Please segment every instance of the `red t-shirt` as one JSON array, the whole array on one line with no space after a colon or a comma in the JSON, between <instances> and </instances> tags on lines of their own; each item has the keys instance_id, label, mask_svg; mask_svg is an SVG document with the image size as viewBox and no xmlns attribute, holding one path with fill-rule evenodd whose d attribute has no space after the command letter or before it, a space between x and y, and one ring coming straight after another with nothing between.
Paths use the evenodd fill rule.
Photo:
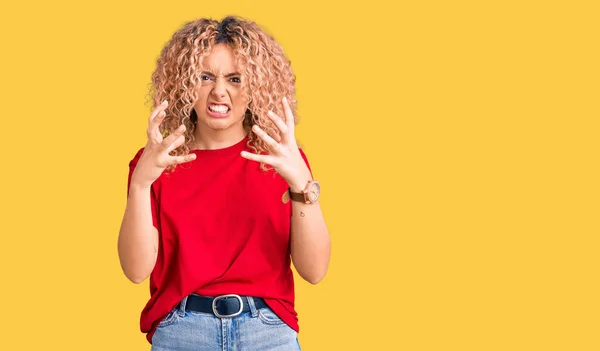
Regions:
<instances>
[{"instance_id":1,"label":"red t-shirt","mask_svg":"<svg viewBox=\"0 0 600 351\"><path fill-rule=\"evenodd\" d=\"M299 331L297 314L294 308L294 284L289 247L292 202L282 203L282 196L288 189L288 183L273 170L266 172L260 169L260 163L243 158L240 154L243 149L252 152L247 146L247 137L233 146L215 150L190 150L196 154L196 160L180 165L171 173L164 172L151 186L151 201L153 222L159 233L159 248L156 264L150 276L150 298L141 315L140 326L150 343L157 324L186 296L192 293L208 296L235 294L262 297L273 311L294 330ZM128 192L132 173L145 148L141 148L129 164ZM300 150L306 164L310 168L305 154Z\"/></svg>"}]
</instances>

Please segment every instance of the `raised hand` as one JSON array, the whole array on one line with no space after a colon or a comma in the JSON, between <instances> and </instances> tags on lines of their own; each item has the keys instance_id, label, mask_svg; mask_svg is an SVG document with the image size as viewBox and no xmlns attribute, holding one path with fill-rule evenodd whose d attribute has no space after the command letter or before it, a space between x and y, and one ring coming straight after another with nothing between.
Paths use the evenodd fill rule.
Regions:
<instances>
[{"instance_id":1,"label":"raised hand","mask_svg":"<svg viewBox=\"0 0 600 351\"><path fill-rule=\"evenodd\" d=\"M168 166L185 163L195 159L195 154L191 154L178 156L171 156L169 153L180 146L185 142L185 127L183 124L164 139L159 130L159 127L166 115L165 110L169 103L166 100L153 110L149 118L147 131L148 141L132 175L131 183L143 187L150 187L153 182L159 177Z\"/></svg>"},{"instance_id":2,"label":"raised hand","mask_svg":"<svg viewBox=\"0 0 600 351\"><path fill-rule=\"evenodd\" d=\"M280 138L274 139L257 125L253 125L253 131L264 141L268 148L270 154L264 155L255 154L244 151L241 154L244 158L258 162L268 164L274 168L288 183L293 192L301 192L306 185L307 181L312 179L309 169L304 161L297 145L294 133L294 117L288 103L285 96L282 101L283 108L285 115L285 121L270 110L268 116L275 124L280 132Z\"/></svg>"}]
</instances>

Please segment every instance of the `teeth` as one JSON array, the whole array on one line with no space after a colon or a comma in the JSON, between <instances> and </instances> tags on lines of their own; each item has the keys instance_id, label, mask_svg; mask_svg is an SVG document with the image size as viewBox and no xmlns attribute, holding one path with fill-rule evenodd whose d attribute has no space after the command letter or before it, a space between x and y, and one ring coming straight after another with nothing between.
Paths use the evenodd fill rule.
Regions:
<instances>
[{"instance_id":1,"label":"teeth","mask_svg":"<svg viewBox=\"0 0 600 351\"><path fill-rule=\"evenodd\" d=\"M228 111L228 107L223 105L210 105L209 108L211 111L219 113L225 113Z\"/></svg>"}]
</instances>

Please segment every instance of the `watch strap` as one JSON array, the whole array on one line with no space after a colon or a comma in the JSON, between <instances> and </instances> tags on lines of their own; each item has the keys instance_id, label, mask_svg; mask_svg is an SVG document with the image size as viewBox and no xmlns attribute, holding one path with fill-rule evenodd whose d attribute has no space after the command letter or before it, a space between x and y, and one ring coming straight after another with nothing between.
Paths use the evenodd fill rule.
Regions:
<instances>
[{"instance_id":1,"label":"watch strap","mask_svg":"<svg viewBox=\"0 0 600 351\"><path fill-rule=\"evenodd\" d=\"M305 198L304 193L296 193L291 191L291 189L288 189L291 200L298 202L305 202Z\"/></svg>"}]
</instances>

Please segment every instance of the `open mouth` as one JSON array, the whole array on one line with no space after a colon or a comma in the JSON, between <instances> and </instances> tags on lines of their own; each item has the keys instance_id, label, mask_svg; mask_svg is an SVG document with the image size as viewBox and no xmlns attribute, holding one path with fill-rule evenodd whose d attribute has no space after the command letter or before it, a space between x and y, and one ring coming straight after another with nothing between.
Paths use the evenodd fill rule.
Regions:
<instances>
[{"instance_id":1,"label":"open mouth","mask_svg":"<svg viewBox=\"0 0 600 351\"><path fill-rule=\"evenodd\" d=\"M208 106L209 110L210 110L213 112L224 114L230 111L229 106L217 104L211 104Z\"/></svg>"},{"instance_id":2,"label":"open mouth","mask_svg":"<svg viewBox=\"0 0 600 351\"><path fill-rule=\"evenodd\" d=\"M208 104L207 109L209 115L213 117L224 117L228 116L231 110L228 105L222 104Z\"/></svg>"}]
</instances>

